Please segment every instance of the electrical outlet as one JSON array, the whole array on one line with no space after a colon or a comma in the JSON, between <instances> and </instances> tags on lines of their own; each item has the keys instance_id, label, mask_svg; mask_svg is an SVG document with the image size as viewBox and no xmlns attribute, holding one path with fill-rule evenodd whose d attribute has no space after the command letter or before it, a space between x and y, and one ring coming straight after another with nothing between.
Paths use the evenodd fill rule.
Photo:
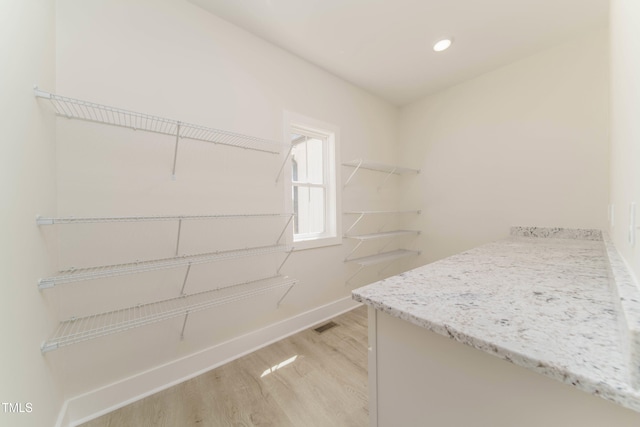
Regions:
<instances>
[{"instance_id":1,"label":"electrical outlet","mask_svg":"<svg viewBox=\"0 0 640 427\"><path fill-rule=\"evenodd\" d=\"M612 204L611 203L608 207L608 215L609 225L612 230L615 226L615 206Z\"/></svg>"}]
</instances>

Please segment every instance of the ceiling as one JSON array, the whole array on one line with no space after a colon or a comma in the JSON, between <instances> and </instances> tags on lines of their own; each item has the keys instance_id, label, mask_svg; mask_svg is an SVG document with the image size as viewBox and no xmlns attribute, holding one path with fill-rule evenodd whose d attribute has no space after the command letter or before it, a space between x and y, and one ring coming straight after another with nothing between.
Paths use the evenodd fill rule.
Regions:
<instances>
[{"instance_id":1,"label":"ceiling","mask_svg":"<svg viewBox=\"0 0 640 427\"><path fill-rule=\"evenodd\" d=\"M565 41L581 33L607 24L609 0L189 0L228 21L396 105L405 105L429 94ZM432 44L443 36L454 37L454 43L449 50L439 53L432 51Z\"/></svg>"}]
</instances>

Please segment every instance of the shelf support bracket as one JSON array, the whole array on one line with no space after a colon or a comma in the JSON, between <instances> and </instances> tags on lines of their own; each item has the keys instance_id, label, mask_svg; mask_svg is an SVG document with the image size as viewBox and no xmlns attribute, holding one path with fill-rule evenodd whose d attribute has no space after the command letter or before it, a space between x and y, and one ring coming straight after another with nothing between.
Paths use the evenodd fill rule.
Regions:
<instances>
[{"instance_id":1,"label":"shelf support bracket","mask_svg":"<svg viewBox=\"0 0 640 427\"><path fill-rule=\"evenodd\" d=\"M296 283L292 284L291 284L282 296L278 301L277 303L277 307L279 307L281 303L291 290L295 284Z\"/></svg>"},{"instance_id":2,"label":"shelf support bracket","mask_svg":"<svg viewBox=\"0 0 640 427\"><path fill-rule=\"evenodd\" d=\"M378 253L381 253L385 251L388 246L391 246L389 245L397 239L393 238L389 240L378 250Z\"/></svg>"},{"instance_id":3,"label":"shelf support bracket","mask_svg":"<svg viewBox=\"0 0 640 427\"><path fill-rule=\"evenodd\" d=\"M377 274L380 276L384 270L385 270L390 267L393 263L393 261L388 263L379 270Z\"/></svg>"},{"instance_id":4,"label":"shelf support bracket","mask_svg":"<svg viewBox=\"0 0 640 427\"><path fill-rule=\"evenodd\" d=\"M388 173L381 184L379 185L377 189L378 191L379 192L389 179L391 175L395 173L397 169L397 167L393 167L393 169L389 172Z\"/></svg>"},{"instance_id":5,"label":"shelf support bracket","mask_svg":"<svg viewBox=\"0 0 640 427\"><path fill-rule=\"evenodd\" d=\"M181 291L181 296L185 296L185 292L184 292L192 264L193 263L189 262L185 275Z\"/></svg>"},{"instance_id":6,"label":"shelf support bracket","mask_svg":"<svg viewBox=\"0 0 640 427\"><path fill-rule=\"evenodd\" d=\"M182 231L182 219L181 217L178 221L178 236L176 239L176 256L178 256L179 255L178 251L180 250L180 235Z\"/></svg>"},{"instance_id":7,"label":"shelf support bracket","mask_svg":"<svg viewBox=\"0 0 640 427\"><path fill-rule=\"evenodd\" d=\"M184 333L189 315L189 311L187 310L185 314L185 316L181 332L180 337L181 340L185 339L184 338Z\"/></svg>"},{"instance_id":8,"label":"shelf support bracket","mask_svg":"<svg viewBox=\"0 0 640 427\"><path fill-rule=\"evenodd\" d=\"M345 284L350 284L351 280L357 275L361 272L364 267L365 266L360 265L359 269L346 280Z\"/></svg>"},{"instance_id":9,"label":"shelf support bracket","mask_svg":"<svg viewBox=\"0 0 640 427\"><path fill-rule=\"evenodd\" d=\"M352 254L356 252L359 247L363 244L363 241L361 239L357 244L347 255L344 260L346 262L350 260L349 258Z\"/></svg>"},{"instance_id":10,"label":"shelf support bracket","mask_svg":"<svg viewBox=\"0 0 640 427\"><path fill-rule=\"evenodd\" d=\"M282 230L276 241L276 244L278 244L283 236L285 232L290 224L295 214L290 214L290 216L286 224Z\"/></svg>"},{"instance_id":11,"label":"shelf support bracket","mask_svg":"<svg viewBox=\"0 0 640 427\"><path fill-rule=\"evenodd\" d=\"M176 247L175 256L177 257L179 254L179 248L181 233L182 218L179 219L177 236Z\"/></svg>"},{"instance_id":12,"label":"shelf support bracket","mask_svg":"<svg viewBox=\"0 0 640 427\"><path fill-rule=\"evenodd\" d=\"M54 218L45 218L38 215L36 218L36 224L39 225L52 225L55 223Z\"/></svg>"},{"instance_id":13,"label":"shelf support bracket","mask_svg":"<svg viewBox=\"0 0 640 427\"><path fill-rule=\"evenodd\" d=\"M55 350L59 348L59 345L56 343L52 344L49 342L43 342L41 346L41 351L43 354L47 352Z\"/></svg>"},{"instance_id":14,"label":"shelf support bracket","mask_svg":"<svg viewBox=\"0 0 640 427\"><path fill-rule=\"evenodd\" d=\"M293 247L290 251L288 251L286 256L280 265L277 270L277 274L280 274L280 271L284 265L287 261L293 251Z\"/></svg>"},{"instance_id":15,"label":"shelf support bracket","mask_svg":"<svg viewBox=\"0 0 640 427\"><path fill-rule=\"evenodd\" d=\"M361 213L354 223L351 225L345 233L345 234L349 234L350 231L363 219L364 215L364 213Z\"/></svg>"},{"instance_id":16,"label":"shelf support bracket","mask_svg":"<svg viewBox=\"0 0 640 427\"><path fill-rule=\"evenodd\" d=\"M34 92L36 97L40 97L48 99L51 99L51 94L47 92L40 90L37 85L34 85Z\"/></svg>"},{"instance_id":17,"label":"shelf support bracket","mask_svg":"<svg viewBox=\"0 0 640 427\"><path fill-rule=\"evenodd\" d=\"M44 278L40 278L38 281L38 286L39 290L41 290L51 288L55 286L55 284L54 280L48 278L42 279Z\"/></svg>"},{"instance_id":18,"label":"shelf support bracket","mask_svg":"<svg viewBox=\"0 0 640 427\"><path fill-rule=\"evenodd\" d=\"M176 179L176 165L177 161L178 149L180 134L181 122L178 121L177 124L176 135L176 139L174 153L173 166L171 179L175 181Z\"/></svg>"},{"instance_id":19,"label":"shelf support bracket","mask_svg":"<svg viewBox=\"0 0 640 427\"><path fill-rule=\"evenodd\" d=\"M385 229L386 229L388 221L384 221L380 227L379 227L377 231L380 232L381 232Z\"/></svg>"},{"instance_id":20,"label":"shelf support bracket","mask_svg":"<svg viewBox=\"0 0 640 427\"><path fill-rule=\"evenodd\" d=\"M284 158L283 162L278 172L275 182L278 183L279 180L287 161L291 153L293 148L293 144L291 144L288 150L287 154Z\"/></svg>"},{"instance_id":21,"label":"shelf support bracket","mask_svg":"<svg viewBox=\"0 0 640 427\"><path fill-rule=\"evenodd\" d=\"M358 171L365 160L361 159L358 164L348 178L345 183L344 186L345 187L347 186Z\"/></svg>"}]
</instances>

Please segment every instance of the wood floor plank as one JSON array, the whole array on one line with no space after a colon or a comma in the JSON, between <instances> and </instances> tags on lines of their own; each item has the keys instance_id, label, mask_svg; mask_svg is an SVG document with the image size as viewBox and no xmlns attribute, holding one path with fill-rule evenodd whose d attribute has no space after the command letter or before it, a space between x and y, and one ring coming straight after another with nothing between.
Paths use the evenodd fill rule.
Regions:
<instances>
[{"instance_id":1,"label":"wood floor plank","mask_svg":"<svg viewBox=\"0 0 640 427\"><path fill-rule=\"evenodd\" d=\"M367 351L367 310L361 306L332 320L338 325L321 333L308 329L213 370L86 423L82 427L116 427L176 426L191 427L214 426L306 427L341 426L368 426Z\"/></svg>"}]
</instances>

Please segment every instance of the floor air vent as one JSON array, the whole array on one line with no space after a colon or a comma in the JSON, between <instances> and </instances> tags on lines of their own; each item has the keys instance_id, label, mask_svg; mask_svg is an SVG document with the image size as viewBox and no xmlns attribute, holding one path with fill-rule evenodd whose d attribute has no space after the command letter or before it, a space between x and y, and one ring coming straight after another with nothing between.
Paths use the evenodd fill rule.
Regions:
<instances>
[{"instance_id":1,"label":"floor air vent","mask_svg":"<svg viewBox=\"0 0 640 427\"><path fill-rule=\"evenodd\" d=\"M318 333L322 333L336 326L338 326L338 324L332 321L329 322L318 327L313 329Z\"/></svg>"}]
</instances>

